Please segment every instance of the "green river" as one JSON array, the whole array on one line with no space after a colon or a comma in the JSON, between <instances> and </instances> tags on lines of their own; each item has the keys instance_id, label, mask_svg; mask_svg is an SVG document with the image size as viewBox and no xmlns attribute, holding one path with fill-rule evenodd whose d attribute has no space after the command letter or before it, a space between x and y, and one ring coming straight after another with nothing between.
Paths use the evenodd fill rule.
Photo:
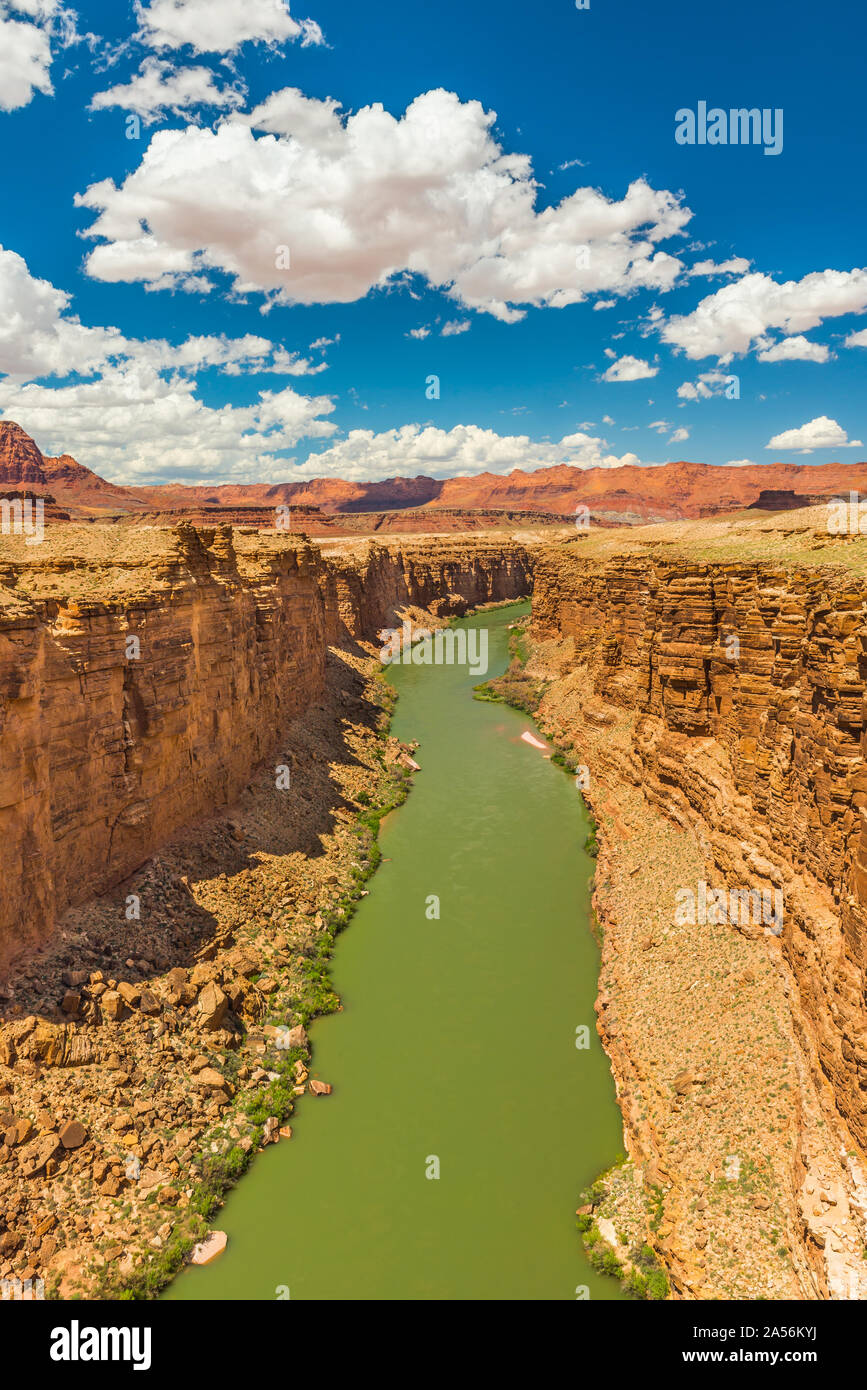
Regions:
<instances>
[{"instance_id":1,"label":"green river","mask_svg":"<svg viewBox=\"0 0 867 1390\"><path fill-rule=\"evenodd\" d=\"M402 740L418 739L421 765L408 799L381 827L382 863L334 956L333 975L344 1009L312 1025L313 1073L334 1085L332 1097L303 1096L292 1119L293 1137L263 1151L212 1223L228 1233L228 1250L209 1267L188 1267L163 1296L173 1299L574 1300L581 1285L596 1299L622 1298L617 1281L595 1274L584 1256L573 1213L581 1190L614 1161L623 1144L611 1073L593 1026L598 953L588 922L593 861L582 850L589 823L573 779L520 737L536 726L512 708L472 699L472 687L484 677L458 665L392 666L389 675L400 695L392 730ZM506 669L509 623L530 609L525 603L474 615L455 626L489 629L489 678ZM590 1049L576 1048L576 1028L590 1027ZM427 918L429 896L440 897L440 919Z\"/></svg>"}]
</instances>

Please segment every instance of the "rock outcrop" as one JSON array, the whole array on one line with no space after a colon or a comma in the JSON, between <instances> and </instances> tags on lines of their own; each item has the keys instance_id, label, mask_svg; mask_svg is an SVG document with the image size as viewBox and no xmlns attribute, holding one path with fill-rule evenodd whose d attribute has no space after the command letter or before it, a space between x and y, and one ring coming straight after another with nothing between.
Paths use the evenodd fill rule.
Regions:
<instances>
[{"instance_id":1,"label":"rock outcrop","mask_svg":"<svg viewBox=\"0 0 867 1390\"><path fill-rule=\"evenodd\" d=\"M0 574L0 748L0 811L4 888L0 910L0 950L45 939L59 914L128 875L182 825L237 796L251 768L269 753L277 731L318 695L322 685L325 649L318 555L307 547L275 546L246 574L239 566L229 530L206 533L182 525L170 533L150 533L141 552L115 553L102 564L87 559L87 550L53 564L50 542L34 548L40 559L4 565ZM2 548L21 552L24 544L9 538Z\"/></svg>"},{"instance_id":2,"label":"rock outcrop","mask_svg":"<svg viewBox=\"0 0 867 1390\"><path fill-rule=\"evenodd\" d=\"M20 426L13 422L0 421L0 487L16 487L46 483L43 456L34 441Z\"/></svg>"},{"instance_id":3,"label":"rock outcrop","mask_svg":"<svg viewBox=\"0 0 867 1390\"><path fill-rule=\"evenodd\" d=\"M400 625L400 611L409 607L424 608L438 617L461 616L472 608L529 594L532 586L532 559L525 546L503 539L461 538L457 540L408 540L389 545L366 541L323 550L327 564L322 581L329 643L339 644L351 638L374 638L381 629Z\"/></svg>"},{"instance_id":4,"label":"rock outcrop","mask_svg":"<svg viewBox=\"0 0 867 1390\"><path fill-rule=\"evenodd\" d=\"M60 502L82 514L107 508L131 511L144 509L144 504L125 488L107 482L67 454L57 457L44 456L33 439L16 422L0 419L0 494L11 496L10 489L31 487L40 495L49 492Z\"/></svg>"},{"instance_id":5,"label":"rock outcrop","mask_svg":"<svg viewBox=\"0 0 867 1390\"><path fill-rule=\"evenodd\" d=\"M842 571L733 563L726 566L630 558L600 568L548 551L538 558L533 628L572 640L575 662L592 666L596 696L636 712L633 772L671 818L702 833L714 870L728 882L782 890L785 907L782 943L799 981L805 1009L813 1025L822 1064L861 1148L867 1151L867 1008L864 995L867 928L867 583Z\"/></svg>"}]
</instances>

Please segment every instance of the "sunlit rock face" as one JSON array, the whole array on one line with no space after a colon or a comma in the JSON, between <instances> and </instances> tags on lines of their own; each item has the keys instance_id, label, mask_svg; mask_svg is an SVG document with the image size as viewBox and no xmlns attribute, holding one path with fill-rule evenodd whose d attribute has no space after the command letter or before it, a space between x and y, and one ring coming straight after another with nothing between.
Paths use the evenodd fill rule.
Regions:
<instances>
[{"instance_id":1,"label":"sunlit rock face","mask_svg":"<svg viewBox=\"0 0 867 1390\"><path fill-rule=\"evenodd\" d=\"M611 773L634 784L674 822L692 828L705 852L708 881L783 893L782 946L797 983L801 1006L813 1032L821 1069L833 1085L836 1102L862 1147L867 1147L867 1017L863 989L867 932L867 766L864 759L867 676L867 579L838 567L754 561L705 563L632 554L599 562L581 555L580 547L543 547L536 555L533 627L537 639L560 639L562 669L588 673L593 694L569 715L572 728L598 721L600 707L627 710L635 717L628 758L612 754ZM736 929L750 934L761 929L746 922Z\"/></svg>"}]
</instances>

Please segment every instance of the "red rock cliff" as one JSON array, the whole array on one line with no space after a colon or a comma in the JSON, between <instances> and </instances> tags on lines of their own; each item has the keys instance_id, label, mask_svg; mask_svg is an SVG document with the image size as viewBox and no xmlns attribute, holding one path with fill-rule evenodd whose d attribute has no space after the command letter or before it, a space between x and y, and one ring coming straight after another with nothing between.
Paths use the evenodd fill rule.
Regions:
<instances>
[{"instance_id":1,"label":"red rock cliff","mask_svg":"<svg viewBox=\"0 0 867 1390\"><path fill-rule=\"evenodd\" d=\"M27 548L22 537L0 539L0 858L4 890L0 898L0 957L49 937L59 914L124 879L177 830L236 798L252 768L267 758L287 724L322 692L327 643L374 637L379 627L400 622L395 609L410 604L446 613L528 592L529 570L525 550L508 542L352 548L325 561L316 546L272 533L198 529L184 523L171 530L123 530L107 527L50 527L43 544Z\"/></svg>"},{"instance_id":2,"label":"red rock cliff","mask_svg":"<svg viewBox=\"0 0 867 1390\"><path fill-rule=\"evenodd\" d=\"M684 543L601 551L578 544L543 547L536 555L533 624L537 674L551 682L540 706L544 726L577 749L589 766L589 797L604 837L597 875L597 908L607 926L599 1027L611 1053L634 1156L670 1185L662 1247L677 1289L694 1296L712 1274L721 1297L724 1260L716 1271L696 1207L706 1206L730 1154L749 1152L766 1176L799 1273L799 1292L849 1297L861 1278L858 1261L865 1221L863 1156L867 1151L867 834L867 580L850 547L846 565L813 564L809 552L820 544L818 533L780 561L770 534L761 556L691 559ZM675 890L695 888L699 875L712 885L782 892L783 924L779 939L759 921L677 927ZM788 1296L773 1282L752 1284L765 1296Z\"/></svg>"}]
</instances>

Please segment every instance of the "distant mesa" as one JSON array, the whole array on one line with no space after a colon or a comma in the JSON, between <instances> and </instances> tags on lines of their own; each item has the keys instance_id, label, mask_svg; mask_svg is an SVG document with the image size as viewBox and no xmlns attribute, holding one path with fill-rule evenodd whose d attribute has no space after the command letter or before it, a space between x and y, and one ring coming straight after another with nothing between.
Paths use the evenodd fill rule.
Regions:
<instances>
[{"instance_id":1,"label":"distant mesa","mask_svg":"<svg viewBox=\"0 0 867 1390\"><path fill-rule=\"evenodd\" d=\"M397 477L361 484L329 477L294 483L125 486L110 483L66 453L56 457L44 456L31 436L16 422L0 419L0 490L54 497L56 507L74 519L112 521L122 525L173 525L182 517L198 525L225 522L238 526L272 527L277 506L290 504L291 530L314 535L348 536L382 532L467 531L496 526L564 524L573 520L579 504L588 508L593 525L610 526L709 517L749 509L783 511L817 504L852 490L867 493L867 463L791 464L778 462L747 467L720 467L682 460L651 468L636 466L579 470L569 465L445 479Z\"/></svg>"},{"instance_id":2,"label":"distant mesa","mask_svg":"<svg viewBox=\"0 0 867 1390\"><path fill-rule=\"evenodd\" d=\"M778 511L795 510L822 504L827 501L827 494L802 494L786 489L763 489L756 500L748 505L752 509L771 511Z\"/></svg>"}]
</instances>

